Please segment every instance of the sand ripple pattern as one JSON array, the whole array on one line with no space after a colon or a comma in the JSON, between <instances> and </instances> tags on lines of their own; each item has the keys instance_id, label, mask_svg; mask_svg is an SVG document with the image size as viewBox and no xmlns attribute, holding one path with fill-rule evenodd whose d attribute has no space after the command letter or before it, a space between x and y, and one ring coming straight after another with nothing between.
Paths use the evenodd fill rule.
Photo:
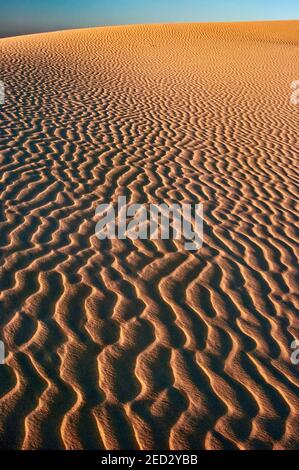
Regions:
<instances>
[{"instance_id":1,"label":"sand ripple pattern","mask_svg":"<svg viewBox=\"0 0 299 470\"><path fill-rule=\"evenodd\" d=\"M6 103L1 108L1 138L0 171L1 197L0 231L1 258L0 333L8 352L7 365L0 367L0 447L30 449L291 449L299 447L298 367L290 363L290 343L299 336L298 321L298 152L299 109L289 104L289 83L298 77L299 22L290 22L223 24L192 24L109 27L25 36L0 40L1 78L6 83ZM185 252L177 241L98 241L94 235L96 206L100 203L114 201L123 194L132 202L204 202L205 242L200 252Z\"/></svg>"}]
</instances>

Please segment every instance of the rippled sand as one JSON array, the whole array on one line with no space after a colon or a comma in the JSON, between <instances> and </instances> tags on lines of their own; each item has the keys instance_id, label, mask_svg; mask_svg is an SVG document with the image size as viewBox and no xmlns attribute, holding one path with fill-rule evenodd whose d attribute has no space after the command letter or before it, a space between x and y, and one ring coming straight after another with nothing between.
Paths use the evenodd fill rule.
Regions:
<instances>
[{"instance_id":1,"label":"rippled sand","mask_svg":"<svg viewBox=\"0 0 299 470\"><path fill-rule=\"evenodd\" d=\"M214 449L299 448L298 367L290 362L290 343L299 336L298 313L298 176L297 172L299 108L290 104L290 82L298 78L299 21L222 24L188 24L109 27L25 36L0 40L0 76L6 85L6 103L0 109L3 132L1 140L1 207L0 230L1 257L0 336L4 341L8 355L5 366L0 366L0 448ZM197 252L186 252L179 241L100 241L94 236L97 203L115 201L119 195L126 195L131 202L204 202L204 247Z\"/></svg>"}]
</instances>

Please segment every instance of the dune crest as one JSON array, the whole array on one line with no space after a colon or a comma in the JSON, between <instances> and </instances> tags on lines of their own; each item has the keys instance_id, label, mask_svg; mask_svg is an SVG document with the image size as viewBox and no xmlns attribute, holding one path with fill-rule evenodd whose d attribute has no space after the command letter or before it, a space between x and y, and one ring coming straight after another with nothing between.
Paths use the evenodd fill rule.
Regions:
<instances>
[{"instance_id":1,"label":"dune crest","mask_svg":"<svg viewBox=\"0 0 299 470\"><path fill-rule=\"evenodd\" d=\"M8 353L5 366L0 365L0 447L30 449L294 449L299 447L298 367L290 362L291 343L298 337L298 173L297 169L299 108L290 104L290 83L298 78L299 21L223 24L143 25L101 28L32 35L0 40L0 78L5 84L6 99L0 110L3 132L0 145L1 209L1 253L0 336ZM122 194L131 202L150 203L199 202L204 203L204 247L197 252L186 252L178 241L130 240L99 241L94 235L96 205L113 202Z\"/></svg>"}]
</instances>

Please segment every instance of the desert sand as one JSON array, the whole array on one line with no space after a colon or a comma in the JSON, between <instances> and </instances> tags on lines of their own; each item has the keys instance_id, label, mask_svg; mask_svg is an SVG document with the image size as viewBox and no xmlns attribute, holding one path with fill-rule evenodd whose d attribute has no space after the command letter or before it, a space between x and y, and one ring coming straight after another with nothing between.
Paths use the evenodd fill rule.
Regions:
<instances>
[{"instance_id":1,"label":"desert sand","mask_svg":"<svg viewBox=\"0 0 299 470\"><path fill-rule=\"evenodd\" d=\"M298 138L299 108L290 104L290 83L299 77L299 21L220 24L137 25L76 30L0 39L0 78L6 85L6 102L1 107L1 257L0 336L6 347L6 365L0 365L0 448L16 449L294 449L299 447L299 368L290 361L292 340L299 339L298 300L298 211ZM177 240L98 240L95 235L95 209L98 203L115 201L119 195L126 195L131 202L169 203L200 201L204 204L204 246L196 252L186 251Z\"/></svg>"}]
</instances>

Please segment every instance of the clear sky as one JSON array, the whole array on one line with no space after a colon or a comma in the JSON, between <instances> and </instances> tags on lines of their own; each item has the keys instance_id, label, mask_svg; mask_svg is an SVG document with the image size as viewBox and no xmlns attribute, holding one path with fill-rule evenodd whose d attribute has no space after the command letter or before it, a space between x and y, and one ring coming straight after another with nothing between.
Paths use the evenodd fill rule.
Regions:
<instances>
[{"instance_id":1,"label":"clear sky","mask_svg":"<svg viewBox=\"0 0 299 470\"><path fill-rule=\"evenodd\" d=\"M178 22L235 21L273 19L299 19L299 0L151 0L19 0L0 0L0 37L44 31L116 24L143 23Z\"/></svg>"}]
</instances>

